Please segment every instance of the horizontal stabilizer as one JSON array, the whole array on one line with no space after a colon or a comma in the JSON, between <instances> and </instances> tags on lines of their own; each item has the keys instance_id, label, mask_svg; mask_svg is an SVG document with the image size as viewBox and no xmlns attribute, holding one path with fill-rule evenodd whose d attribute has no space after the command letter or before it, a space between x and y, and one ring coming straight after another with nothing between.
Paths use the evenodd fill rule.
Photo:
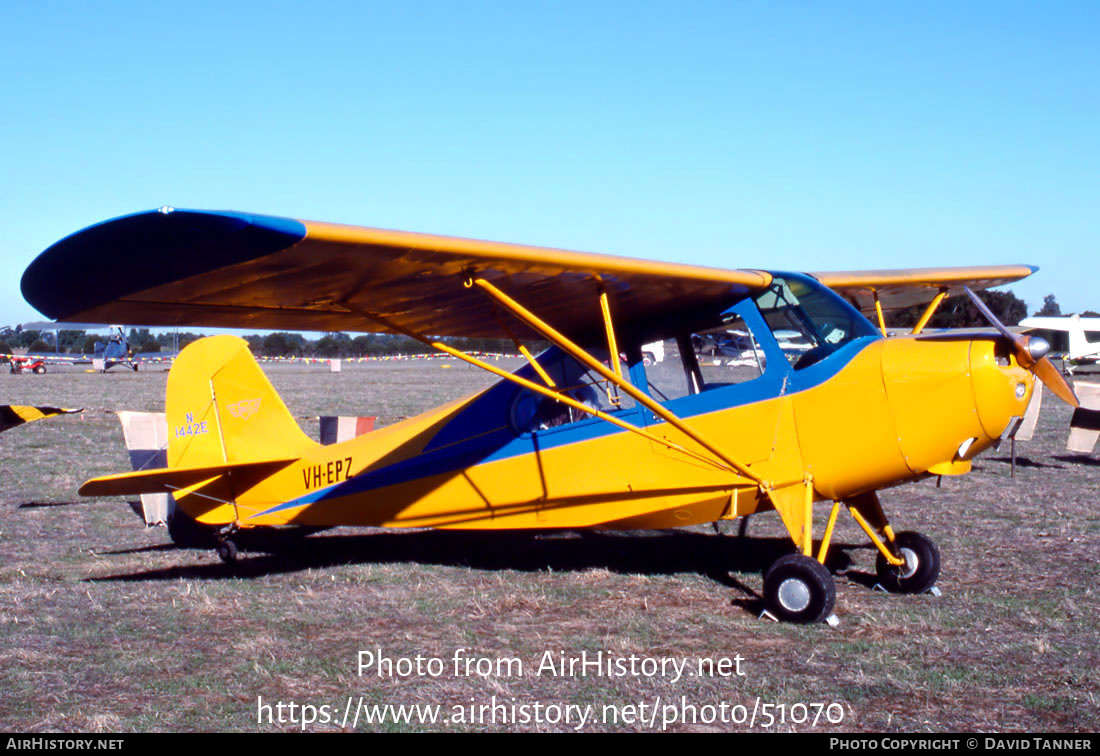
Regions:
<instances>
[{"instance_id":1,"label":"horizontal stabilizer","mask_svg":"<svg viewBox=\"0 0 1100 756\"><path fill-rule=\"evenodd\" d=\"M234 471L266 474L270 475L297 461L298 457L294 458L194 467L158 469L104 476L89 480L80 487L79 493L84 496L120 496L177 491Z\"/></svg>"}]
</instances>

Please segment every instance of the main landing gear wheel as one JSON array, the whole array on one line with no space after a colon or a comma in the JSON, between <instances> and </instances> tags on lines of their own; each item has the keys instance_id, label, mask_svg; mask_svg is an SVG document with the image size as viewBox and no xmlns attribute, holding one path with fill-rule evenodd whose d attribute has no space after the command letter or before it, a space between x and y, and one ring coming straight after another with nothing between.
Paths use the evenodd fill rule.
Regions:
<instances>
[{"instance_id":1,"label":"main landing gear wheel","mask_svg":"<svg viewBox=\"0 0 1100 756\"><path fill-rule=\"evenodd\" d=\"M225 539L220 542L217 547L217 554L222 561L227 564L232 564L237 560L238 554L238 548L234 541L230 539Z\"/></svg>"},{"instance_id":2,"label":"main landing gear wheel","mask_svg":"<svg viewBox=\"0 0 1100 756\"><path fill-rule=\"evenodd\" d=\"M898 567L891 565L880 553L876 563L876 570L880 584L890 592L918 594L927 591L935 584L940 572L940 555L937 547L932 540L917 532L901 532L896 535L894 546L899 556L905 559L905 565Z\"/></svg>"},{"instance_id":3,"label":"main landing gear wheel","mask_svg":"<svg viewBox=\"0 0 1100 756\"><path fill-rule=\"evenodd\" d=\"M764 578L764 597L767 610L780 620L803 624L820 623L831 615L835 605L836 591L834 579L827 569L813 558L800 554L792 554L779 558L767 571Z\"/></svg>"}]
</instances>

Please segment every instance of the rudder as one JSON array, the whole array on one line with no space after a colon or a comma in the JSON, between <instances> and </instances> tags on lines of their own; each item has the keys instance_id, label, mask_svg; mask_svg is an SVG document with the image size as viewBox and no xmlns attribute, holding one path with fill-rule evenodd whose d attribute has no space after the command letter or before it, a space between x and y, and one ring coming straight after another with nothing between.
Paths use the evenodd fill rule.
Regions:
<instances>
[{"instance_id":1,"label":"rudder","mask_svg":"<svg viewBox=\"0 0 1100 756\"><path fill-rule=\"evenodd\" d=\"M166 395L166 411L169 437L167 461L169 468L227 464L300 456L316 445L301 429L253 357L245 340L234 336L223 335L199 339L183 349L175 361L168 377Z\"/></svg>"}]
</instances>

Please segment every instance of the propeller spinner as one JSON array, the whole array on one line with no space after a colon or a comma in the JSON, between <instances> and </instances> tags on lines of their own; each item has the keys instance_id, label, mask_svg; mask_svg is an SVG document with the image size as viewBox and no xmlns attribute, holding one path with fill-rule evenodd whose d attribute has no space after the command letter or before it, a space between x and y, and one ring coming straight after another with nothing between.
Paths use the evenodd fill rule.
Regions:
<instances>
[{"instance_id":1,"label":"propeller spinner","mask_svg":"<svg viewBox=\"0 0 1100 756\"><path fill-rule=\"evenodd\" d=\"M1003 324L969 287L963 288L981 313L999 333L1013 345L1018 364L1032 373L1057 396L1072 407L1077 408L1080 404L1073 390L1047 356L1051 346L1045 339L1013 333Z\"/></svg>"}]
</instances>

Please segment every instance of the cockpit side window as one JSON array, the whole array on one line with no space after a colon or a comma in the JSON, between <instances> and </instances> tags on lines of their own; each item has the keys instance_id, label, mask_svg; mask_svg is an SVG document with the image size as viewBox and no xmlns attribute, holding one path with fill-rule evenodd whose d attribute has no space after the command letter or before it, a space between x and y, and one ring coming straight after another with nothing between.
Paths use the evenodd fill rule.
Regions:
<instances>
[{"instance_id":1,"label":"cockpit side window","mask_svg":"<svg viewBox=\"0 0 1100 756\"><path fill-rule=\"evenodd\" d=\"M823 286L808 279L775 277L771 285L755 297L756 304L784 355L795 370L803 369L818 362L846 343L864 336L875 336L876 332L869 322Z\"/></svg>"}]
</instances>

